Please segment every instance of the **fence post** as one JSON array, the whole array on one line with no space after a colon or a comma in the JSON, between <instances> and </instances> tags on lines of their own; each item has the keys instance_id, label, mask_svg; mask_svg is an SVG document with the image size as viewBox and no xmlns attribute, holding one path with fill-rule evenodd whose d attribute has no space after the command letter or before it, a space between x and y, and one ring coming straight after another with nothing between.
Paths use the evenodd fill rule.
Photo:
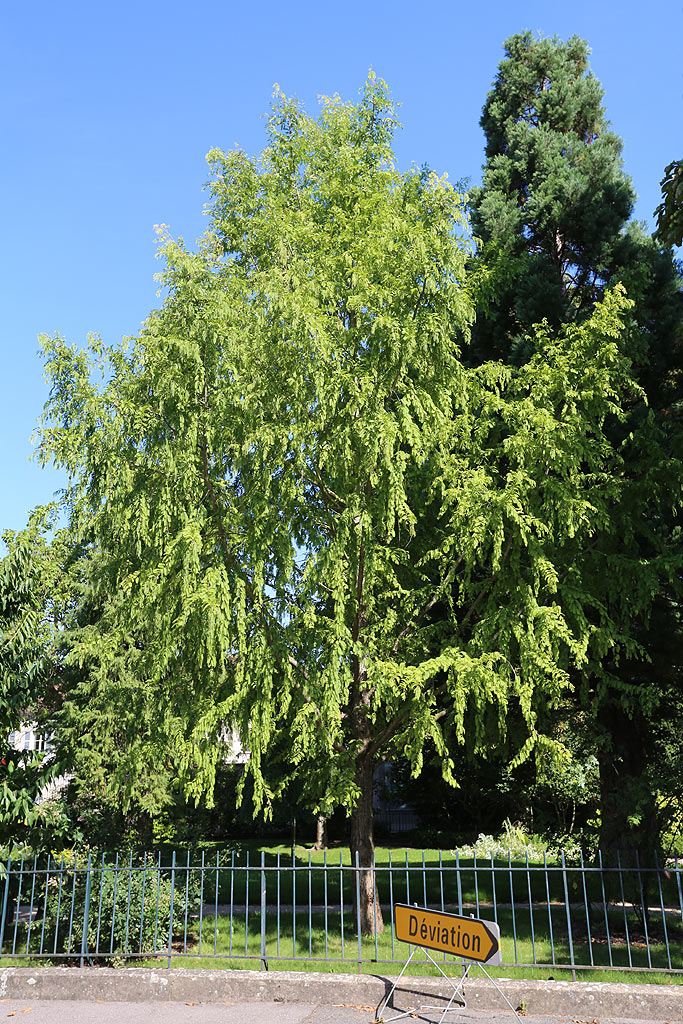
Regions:
<instances>
[{"instance_id":1,"label":"fence post","mask_svg":"<svg viewBox=\"0 0 683 1024\"><path fill-rule=\"evenodd\" d=\"M171 878L170 911L169 912L169 931L168 946L167 967L171 969L172 942L173 928L174 887L176 856L176 852L174 849L172 853Z\"/></svg>"},{"instance_id":2,"label":"fence post","mask_svg":"<svg viewBox=\"0 0 683 1024\"><path fill-rule=\"evenodd\" d=\"M86 871L86 886L82 938L80 964L81 969L84 965L84 961L87 953L87 945L89 918L91 887L91 855L89 852L88 857Z\"/></svg>"},{"instance_id":3,"label":"fence post","mask_svg":"<svg viewBox=\"0 0 683 1024\"><path fill-rule=\"evenodd\" d=\"M565 853L562 849L561 858L566 909L566 913L568 932L568 936L570 956L570 963L572 971L572 978L576 982L576 975L574 954L573 941L571 922L569 896L566 870Z\"/></svg>"},{"instance_id":4,"label":"fence post","mask_svg":"<svg viewBox=\"0 0 683 1024\"><path fill-rule=\"evenodd\" d=\"M358 974L362 973L362 958L361 935L361 911L360 888L360 878L359 855L359 851L355 850L355 857L356 893L356 920L358 940Z\"/></svg>"},{"instance_id":5,"label":"fence post","mask_svg":"<svg viewBox=\"0 0 683 1024\"><path fill-rule=\"evenodd\" d=\"M261 957L264 969L268 972L268 961L266 955L266 884L265 859L265 851L261 850L261 924Z\"/></svg>"},{"instance_id":6,"label":"fence post","mask_svg":"<svg viewBox=\"0 0 683 1024\"><path fill-rule=\"evenodd\" d=\"M8 858L6 870L6 876L5 889L3 901L2 918L0 929L0 954L2 949L2 945L4 941L4 934L8 901L8 897L10 884L11 862L11 854Z\"/></svg>"}]
</instances>

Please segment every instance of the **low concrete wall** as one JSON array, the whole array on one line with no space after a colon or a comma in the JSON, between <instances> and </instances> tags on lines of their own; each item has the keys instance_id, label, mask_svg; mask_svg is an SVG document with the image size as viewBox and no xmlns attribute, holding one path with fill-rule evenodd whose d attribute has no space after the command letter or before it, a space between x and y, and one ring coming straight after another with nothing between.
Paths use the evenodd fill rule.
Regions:
<instances>
[{"instance_id":1,"label":"low concrete wall","mask_svg":"<svg viewBox=\"0 0 683 1024\"><path fill-rule=\"evenodd\" d=\"M378 1007L394 980L391 976L272 971L211 970L126 968L77 968L57 967L33 968L0 968L0 998L47 1000L71 1000L207 1002L274 1001L325 1004L346 1003ZM683 1023L683 979L679 986L510 979L496 981L515 1008L524 1003L528 1013L536 1015L563 1015L593 1019L603 1017L666 1021L672 1024ZM404 978L395 997L396 1004L405 1007L451 995L442 978ZM485 978L466 982L465 996L470 1009L504 1010L506 1006L499 993Z\"/></svg>"}]
</instances>

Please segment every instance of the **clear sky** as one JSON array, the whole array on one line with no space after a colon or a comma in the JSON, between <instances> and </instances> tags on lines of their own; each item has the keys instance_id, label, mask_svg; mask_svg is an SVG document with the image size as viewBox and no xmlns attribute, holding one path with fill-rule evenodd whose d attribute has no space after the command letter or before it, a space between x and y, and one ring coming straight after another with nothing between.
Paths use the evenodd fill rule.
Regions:
<instances>
[{"instance_id":1,"label":"clear sky","mask_svg":"<svg viewBox=\"0 0 683 1024\"><path fill-rule=\"evenodd\" d=\"M603 85L608 116L624 143L624 160L639 197L636 216L652 225L664 165L683 154L683 11L680 0L575 1L569 4L497 0L481 3L347 0L337 3L207 0L201 3L118 0L108 3L26 1L5 6L0 41L3 243L0 258L1 319L0 328L0 529L22 527L31 508L51 498L62 477L30 463L31 435L46 397L37 335L58 332L80 346L91 331L111 342L134 333L156 302L154 225L163 222L189 242L202 233L206 152L212 147L230 148L237 144L253 155L264 146L264 121L274 82L315 110L320 93L355 100L370 66L389 83L404 125L396 144L400 166L425 163L452 178L480 181L484 150L479 115L502 55L503 39L524 29L565 39L575 33L590 41L593 69Z\"/></svg>"}]
</instances>

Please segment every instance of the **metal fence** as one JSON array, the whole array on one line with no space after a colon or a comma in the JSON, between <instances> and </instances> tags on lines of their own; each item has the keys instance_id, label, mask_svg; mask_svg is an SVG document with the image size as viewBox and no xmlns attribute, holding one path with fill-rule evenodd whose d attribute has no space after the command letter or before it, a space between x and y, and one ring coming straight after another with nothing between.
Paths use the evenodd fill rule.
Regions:
<instances>
[{"instance_id":1,"label":"metal fence","mask_svg":"<svg viewBox=\"0 0 683 1024\"><path fill-rule=\"evenodd\" d=\"M11 861L1 869L0 958L89 962L151 957L208 966L218 958L233 962L260 961L266 969L272 961L330 963L330 969L361 968L363 964L403 964L412 948L395 940L391 907L401 902L494 920L500 926L503 966L644 971L683 973L683 862L624 863L619 855L609 862L600 855L591 864L569 863L563 853L558 862L466 857L453 853L381 851L374 865L377 895L375 935L360 934L357 927L362 869L341 852L295 859L276 853L224 850L211 853L168 852L142 856L97 855Z\"/></svg>"}]
</instances>

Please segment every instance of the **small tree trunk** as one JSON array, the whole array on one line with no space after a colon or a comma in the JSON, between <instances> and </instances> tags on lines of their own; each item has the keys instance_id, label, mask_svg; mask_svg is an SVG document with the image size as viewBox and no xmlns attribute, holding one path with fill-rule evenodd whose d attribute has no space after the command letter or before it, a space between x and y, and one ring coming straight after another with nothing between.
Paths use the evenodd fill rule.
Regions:
<instances>
[{"instance_id":1,"label":"small tree trunk","mask_svg":"<svg viewBox=\"0 0 683 1024\"><path fill-rule=\"evenodd\" d=\"M356 854L358 861L359 869L357 882L354 871L353 903L356 908L357 925L362 933L372 935L381 934L384 929L382 913L376 886L375 872L372 868L374 848L373 831L374 816L373 809L373 763L365 759L358 759L356 767L356 782L360 790L359 800L351 815L351 832L350 847L352 867L356 867Z\"/></svg>"},{"instance_id":2,"label":"small tree trunk","mask_svg":"<svg viewBox=\"0 0 683 1024\"><path fill-rule=\"evenodd\" d=\"M316 841L312 849L319 850L327 849L327 821L324 815L318 815L316 825Z\"/></svg>"}]
</instances>

